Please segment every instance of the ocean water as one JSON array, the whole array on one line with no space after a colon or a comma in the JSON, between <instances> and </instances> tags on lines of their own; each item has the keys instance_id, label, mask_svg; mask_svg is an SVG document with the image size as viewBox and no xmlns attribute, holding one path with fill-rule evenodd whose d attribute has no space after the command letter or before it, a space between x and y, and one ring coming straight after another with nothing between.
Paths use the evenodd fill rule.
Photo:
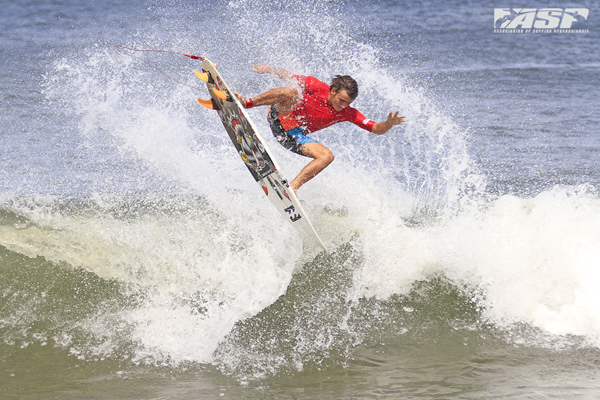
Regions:
<instances>
[{"instance_id":1,"label":"ocean water","mask_svg":"<svg viewBox=\"0 0 600 400\"><path fill-rule=\"evenodd\" d=\"M83 399L596 399L600 392L600 131L600 8L598 2L548 3L535 0L512 7L589 9L584 33L494 33L494 9L508 6L495 1L278 1L236 0L228 1L0 0L0 356L1 397L11 399ZM350 74L360 83L360 95L353 104L371 119L382 121L389 110L401 110L408 122L379 137L344 123L313 134L336 154L336 161L298 193L329 252L317 252L276 212L246 171L215 114L197 105L196 98L208 96L192 73L200 63L171 53L135 52L162 71L117 51L116 46L196 54L214 60L232 88L250 97L282 83L274 77L251 73L251 65L262 62L327 81L335 74ZM269 134L265 108L248 111L268 142L285 175L293 178L307 161L279 147Z\"/></svg>"}]
</instances>

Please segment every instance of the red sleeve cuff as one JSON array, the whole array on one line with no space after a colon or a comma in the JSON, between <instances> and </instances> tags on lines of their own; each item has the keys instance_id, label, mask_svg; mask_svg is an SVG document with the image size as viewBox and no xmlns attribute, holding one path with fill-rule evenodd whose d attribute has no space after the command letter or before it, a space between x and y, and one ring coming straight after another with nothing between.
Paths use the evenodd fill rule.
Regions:
<instances>
[{"instance_id":1,"label":"red sleeve cuff","mask_svg":"<svg viewBox=\"0 0 600 400\"><path fill-rule=\"evenodd\" d=\"M370 132L372 132L373 127L375 123L375 121L367 119L366 118L363 122L363 124L366 130L367 130Z\"/></svg>"}]
</instances>

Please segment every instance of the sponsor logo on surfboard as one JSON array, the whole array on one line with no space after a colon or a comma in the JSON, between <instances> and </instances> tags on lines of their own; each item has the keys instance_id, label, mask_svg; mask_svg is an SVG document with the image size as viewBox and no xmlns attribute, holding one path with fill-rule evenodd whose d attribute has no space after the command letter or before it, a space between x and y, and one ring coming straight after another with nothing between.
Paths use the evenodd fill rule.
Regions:
<instances>
[{"instance_id":1,"label":"sponsor logo on surfboard","mask_svg":"<svg viewBox=\"0 0 600 400\"><path fill-rule=\"evenodd\" d=\"M267 177L276 171L272 169L269 170L267 170L267 171L260 174L260 177L263 179Z\"/></svg>"},{"instance_id":2,"label":"sponsor logo on surfboard","mask_svg":"<svg viewBox=\"0 0 600 400\"><path fill-rule=\"evenodd\" d=\"M291 221L294 222L302 218L301 215L297 214L296 213L295 207L292 205L284 209L289 214L290 218Z\"/></svg>"}]
</instances>

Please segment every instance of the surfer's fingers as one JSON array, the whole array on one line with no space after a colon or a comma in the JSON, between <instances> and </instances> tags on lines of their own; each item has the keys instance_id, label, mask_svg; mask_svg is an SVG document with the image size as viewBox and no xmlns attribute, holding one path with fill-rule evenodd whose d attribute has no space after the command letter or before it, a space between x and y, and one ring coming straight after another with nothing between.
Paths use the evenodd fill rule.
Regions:
<instances>
[{"instance_id":1,"label":"surfer's fingers","mask_svg":"<svg viewBox=\"0 0 600 400\"><path fill-rule=\"evenodd\" d=\"M399 116L399 111L396 111L394 114L391 110L388 115L388 118L391 119L394 124L402 124L405 122L405 118L407 117L403 116L405 115Z\"/></svg>"},{"instance_id":2,"label":"surfer's fingers","mask_svg":"<svg viewBox=\"0 0 600 400\"><path fill-rule=\"evenodd\" d=\"M268 66L268 64L266 63L263 63L259 64L253 65L253 72L255 72L261 74L265 73Z\"/></svg>"}]
</instances>

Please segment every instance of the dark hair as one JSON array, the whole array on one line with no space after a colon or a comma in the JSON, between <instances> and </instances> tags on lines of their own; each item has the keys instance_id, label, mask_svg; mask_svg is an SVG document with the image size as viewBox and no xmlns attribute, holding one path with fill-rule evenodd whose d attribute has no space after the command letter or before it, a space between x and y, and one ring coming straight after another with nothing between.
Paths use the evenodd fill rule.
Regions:
<instances>
[{"instance_id":1,"label":"dark hair","mask_svg":"<svg viewBox=\"0 0 600 400\"><path fill-rule=\"evenodd\" d=\"M341 90L345 90L351 99L352 97L353 101L358 95L358 85L356 81L351 77L347 75L342 76L337 74L331 81L330 90L335 90L335 92L339 92Z\"/></svg>"}]
</instances>

